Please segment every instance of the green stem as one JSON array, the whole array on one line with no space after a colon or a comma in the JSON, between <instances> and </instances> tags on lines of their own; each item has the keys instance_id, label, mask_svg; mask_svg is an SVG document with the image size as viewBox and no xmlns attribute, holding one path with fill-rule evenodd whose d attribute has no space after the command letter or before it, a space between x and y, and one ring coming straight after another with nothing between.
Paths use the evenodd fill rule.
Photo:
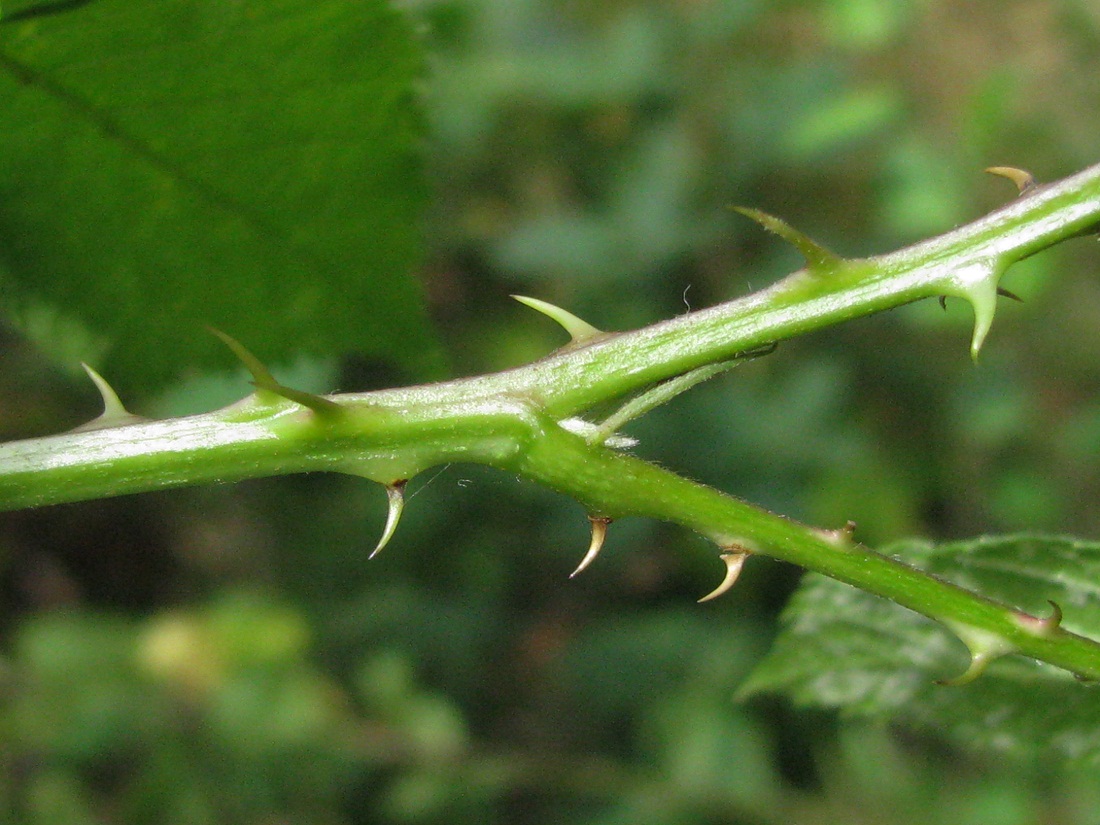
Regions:
<instances>
[{"instance_id":1,"label":"green stem","mask_svg":"<svg viewBox=\"0 0 1100 825\"><path fill-rule=\"evenodd\" d=\"M948 295L969 299L976 313L972 352L976 355L993 318L999 276L1015 261L1100 225L1100 165L1034 190L988 216L935 238L889 254L856 260L839 259L777 220L750 213L807 252L808 266L757 294L628 333L597 335L527 366L495 374L430 385L320 398L290 391L273 381L235 406L203 415L164 421L135 421L115 401L92 429L0 445L0 509L11 509L195 484L319 470L356 474L399 489L398 483L434 465L464 460L511 470L579 499L595 517L642 515L675 522L699 531L721 546L770 555L853 584L948 624L971 648L975 660L1013 650L1100 680L1100 646L939 580L852 543L845 535L817 532L604 446L603 439L619 422L638 415L733 361L785 338L923 298ZM640 393L601 428L559 424L603 403Z\"/></svg>"},{"instance_id":2,"label":"green stem","mask_svg":"<svg viewBox=\"0 0 1100 825\"><path fill-rule=\"evenodd\" d=\"M610 517L643 516L677 523L699 532L720 547L757 552L807 568L875 594L948 625L966 641L975 657L983 653L981 639L975 640L969 630L990 635L989 643L1003 646L992 653L1015 652L1059 666L1090 680L1100 679L1100 644L1006 607L853 542L843 531L821 531L765 511L735 498L628 455L592 447L583 437L550 427L543 437L536 440L514 468L526 477L579 498L589 511Z\"/></svg>"}]
</instances>

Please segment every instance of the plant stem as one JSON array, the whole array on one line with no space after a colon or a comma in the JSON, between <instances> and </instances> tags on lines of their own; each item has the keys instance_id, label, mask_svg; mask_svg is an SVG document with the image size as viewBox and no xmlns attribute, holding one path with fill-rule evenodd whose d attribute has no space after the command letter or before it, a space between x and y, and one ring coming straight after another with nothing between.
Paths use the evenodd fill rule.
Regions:
<instances>
[{"instance_id":1,"label":"plant stem","mask_svg":"<svg viewBox=\"0 0 1100 825\"><path fill-rule=\"evenodd\" d=\"M429 385L318 398L273 383L234 406L203 415L164 421L134 421L106 391L108 412L89 429L0 445L0 509L11 509L194 484L318 470L356 474L393 487L433 465L466 461L508 469L579 499L595 518L643 515L679 523L701 532L722 547L770 555L855 585L946 623L968 643L974 657L1017 651L1100 680L1100 645L1027 617L850 542L847 537L802 526L604 446L603 439L619 421L635 416L721 368L717 366L789 337L922 298L950 295L968 299L976 310L972 353L976 355L992 322L999 276L1014 262L1065 239L1100 227L1100 164L1054 184L1032 188L1010 204L970 224L894 253L856 260L838 258L776 219L753 215L807 252L808 266L754 295L628 333L594 336L529 365L495 374ZM643 393L595 431L601 438L583 438L558 423L631 393Z\"/></svg>"},{"instance_id":2,"label":"plant stem","mask_svg":"<svg viewBox=\"0 0 1100 825\"><path fill-rule=\"evenodd\" d=\"M853 542L843 531L824 531L802 525L628 455L605 449L594 449L581 437L554 427L534 443L515 468L520 474L580 499L590 512L612 517L643 516L677 523L695 530L721 547L757 552L804 567L875 594L948 625L957 632L961 628L979 629L1004 646L1002 652L1016 652L1059 666L1090 680L1100 679L1100 644L1052 625L1035 632L1037 620Z\"/></svg>"}]
</instances>

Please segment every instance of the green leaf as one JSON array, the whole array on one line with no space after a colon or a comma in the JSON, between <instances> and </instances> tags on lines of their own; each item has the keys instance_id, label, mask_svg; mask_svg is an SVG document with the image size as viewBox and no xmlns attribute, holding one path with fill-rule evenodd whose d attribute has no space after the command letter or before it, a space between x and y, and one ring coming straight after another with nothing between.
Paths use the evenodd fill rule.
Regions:
<instances>
[{"instance_id":1,"label":"green leaf","mask_svg":"<svg viewBox=\"0 0 1100 825\"><path fill-rule=\"evenodd\" d=\"M419 219L427 197L417 147L423 129L414 93L423 61L408 20L382 0L245 0L235 3L107 0L10 4L0 34L0 309L47 350L95 362L111 381L144 389L159 388L185 371L232 364L232 355L204 329L209 325L229 332L267 361L290 361L298 353L326 354L352 351L396 361L413 370L436 367L438 355L411 272L420 246Z\"/></svg>"},{"instance_id":2,"label":"green leaf","mask_svg":"<svg viewBox=\"0 0 1100 825\"><path fill-rule=\"evenodd\" d=\"M1100 764L1100 695L1064 671L1017 656L998 658L974 683L956 688L935 683L962 673L969 659L964 646L942 626L886 601L819 575L808 575L783 615L783 627L775 646L742 687L741 694L783 692L799 704L838 709L857 716L893 720L942 734L965 746L996 750L1024 759L1064 760ZM918 541L901 542L883 551L991 598L1006 601L1034 615L1048 616L1052 600L1064 608L1063 628L1092 638L1100 634L1100 544L1059 537L1013 536L935 545Z\"/></svg>"}]
</instances>

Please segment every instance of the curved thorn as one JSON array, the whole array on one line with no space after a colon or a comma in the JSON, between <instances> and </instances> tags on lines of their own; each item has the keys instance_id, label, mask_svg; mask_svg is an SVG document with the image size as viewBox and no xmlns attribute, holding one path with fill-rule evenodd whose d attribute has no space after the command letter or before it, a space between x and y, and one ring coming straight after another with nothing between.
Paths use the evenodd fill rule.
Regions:
<instances>
[{"instance_id":1,"label":"curved thorn","mask_svg":"<svg viewBox=\"0 0 1100 825\"><path fill-rule=\"evenodd\" d=\"M954 687L967 685L976 680L985 670L989 663L996 656L986 653L978 653L972 655L970 664L963 673L950 679L936 680L935 684L941 686Z\"/></svg>"},{"instance_id":2,"label":"curved thorn","mask_svg":"<svg viewBox=\"0 0 1100 825\"><path fill-rule=\"evenodd\" d=\"M118 396L103 377L87 364L82 362L82 366L95 385L101 396L104 408L100 415L88 422L72 429L71 432L81 432L112 428L145 421L149 419L131 413L125 408Z\"/></svg>"},{"instance_id":3,"label":"curved thorn","mask_svg":"<svg viewBox=\"0 0 1100 825\"><path fill-rule=\"evenodd\" d=\"M238 341L222 331L212 327L208 327L209 331L223 342L241 362L251 375L255 386L260 389L274 391L273 388L278 386L278 383L263 363Z\"/></svg>"},{"instance_id":4,"label":"curved thorn","mask_svg":"<svg viewBox=\"0 0 1100 825\"><path fill-rule=\"evenodd\" d=\"M1025 194L1036 186L1037 182L1034 176L1025 170L1014 167L1006 166L993 166L983 170L987 173L1003 177L1013 182L1017 187L1019 196Z\"/></svg>"},{"instance_id":5,"label":"curved thorn","mask_svg":"<svg viewBox=\"0 0 1100 825\"><path fill-rule=\"evenodd\" d=\"M963 623L944 620L944 624L958 636L970 653L971 661L966 670L958 676L948 680L937 680L937 684L948 686L958 686L970 683L983 673L990 661L1016 651L1015 646L1002 635L971 626Z\"/></svg>"},{"instance_id":6,"label":"curved thorn","mask_svg":"<svg viewBox=\"0 0 1100 825\"><path fill-rule=\"evenodd\" d=\"M946 295L939 295L938 301L943 311L947 311L947 306Z\"/></svg>"},{"instance_id":7,"label":"curved thorn","mask_svg":"<svg viewBox=\"0 0 1100 825\"><path fill-rule=\"evenodd\" d=\"M1015 614L1014 619L1017 625L1031 635L1041 638L1048 638L1059 629L1063 616L1061 608L1055 601L1047 600L1052 608L1051 615L1041 618L1022 612Z\"/></svg>"},{"instance_id":8,"label":"curved thorn","mask_svg":"<svg viewBox=\"0 0 1100 825\"><path fill-rule=\"evenodd\" d=\"M381 536L377 545L367 558L372 559L389 543L395 532L404 508L404 490L408 480L398 480L387 486L386 490L388 499L388 510L386 522Z\"/></svg>"},{"instance_id":9,"label":"curved thorn","mask_svg":"<svg viewBox=\"0 0 1100 825\"><path fill-rule=\"evenodd\" d=\"M971 358L976 361L994 318L998 293L998 280L1003 270L1003 265L996 261L976 261L957 269L943 285L943 294L963 298L971 304L974 314L974 325L971 343Z\"/></svg>"},{"instance_id":10,"label":"curved thorn","mask_svg":"<svg viewBox=\"0 0 1100 825\"><path fill-rule=\"evenodd\" d=\"M745 561L751 553L741 550L739 551L721 554L720 559L726 564L726 573L721 583L712 591L697 601L703 603L717 598L731 589L738 579Z\"/></svg>"},{"instance_id":11,"label":"curved thorn","mask_svg":"<svg viewBox=\"0 0 1100 825\"><path fill-rule=\"evenodd\" d=\"M1023 303L1023 299L1016 294L1002 287L997 286L996 294L1000 296L1005 297L1018 302Z\"/></svg>"},{"instance_id":12,"label":"curved thorn","mask_svg":"<svg viewBox=\"0 0 1100 825\"><path fill-rule=\"evenodd\" d=\"M1059 604L1049 599L1048 602L1052 608L1052 612L1050 616L1042 620L1046 628L1050 631L1056 630L1060 627L1063 616L1063 612Z\"/></svg>"},{"instance_id":13,"label":"curved thorn","mask_svg":"<svg viewBox=\"0 0 1100 825\"><path fill-rule=\"evenodd\" d=\"M320 414L332 415L342 413L343 409L339 404L321 396L285 386L278 382L262 362L238 341L227 334L213 327L209 327L210 332L220 339L242 363L252 376L254 385L260 390L269 392L311 409Z\"/></svg>"},{"instance_id":14,"label":"curved thorn","mask_svg":"<svg viewBox=\"0 0 1100 825\"><path fill-rule=\"evenodd\" d=\"M117 394L105 379L87 363L81 362L81 365L100 393L104 408L99 419L132 417L126 409Z\"/></svg>"},{"instance_id":15,"label":"curved thorn","mask_svg":"<svg viewBox=\"0 0 1100 825\"><path fill-rule=\"evenodd\" d=\"M574 344L583 343L602 336L606 333L591 325L566 310L544 301L535 298L519 295L512 295L511 297L523 304L554 320L568 332Z\"/></svg>"},{"instance_id":16,"label":"curved thorn","mask_svg":"<svg viewBox=\"0 0 1100 825\"><path fill-rule=\"evenodd\" d=\"M601 550L605 540L608 526L612 522L610 518L589 516L592 532L590 546L577 568L570 574L569 578L574 578L588 567Z\"/></svg>"},{"instance_id":17,"label":"curved thorn","mask_svg":"<svg viewBox=\"0 0 1100 825\"><path fill-rule=\"evenodd\" d=\"M833 269L842 262L841 258L833 252L793 227L784 220L757 209L742 207L733 207L734 210L757 223L795 246L807 261L808 266L811 270L828 271Z\"/></svg>"}]
</instances>

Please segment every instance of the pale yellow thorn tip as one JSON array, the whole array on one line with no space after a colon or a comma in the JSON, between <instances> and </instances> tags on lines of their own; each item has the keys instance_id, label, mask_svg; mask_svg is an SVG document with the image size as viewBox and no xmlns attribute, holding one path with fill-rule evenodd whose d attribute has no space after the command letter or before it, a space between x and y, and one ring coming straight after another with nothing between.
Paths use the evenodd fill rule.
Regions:
<instances>
[{"instance_id":1,"label":"pale yellow thorn tip","mask_svg":"<svg viewBox=\"0 0 1100 825\"><path fill-rule=\"evenodd\" d=\"M132 417L122 403L117 394L105 379L88 364L83 361L81 365L95 385L101 396L104 405L104 409L99 418L103 419L126 418Z\"/></svg>"},{"instance_id":2,"label":"pale yellow thorn tip","mask_svg":"<svg viewBox=\"0 0 1100 825\"><path fill-rule=\"evenodd\" d=\"M573 343L582 343L605 334L604 332L565 310L547 302L531 297L519 295L511 295L515 300L547 316L561 325L571 337Z\"/></svg>"},{"instance_id":3,"label":"pale yellow thorn tip","mask_svg":"<svg viewBox=\"0 0 1100 825\"><path fill-rule=\"evenodd\" d=\"M699 604L715 599L729 591L734 585L738 579L745 561L750 554L744 551L725 553L719 556L726 566L726 573L724 578L717 588L698 600Z\"/></svg>"},{"instance_id":4,"label":"pale yellow thorn tip","mask_svg":"<svg viewBox=\"0 0 1100 825\"><path fill-rule=\"evenodd\" d=\"M570 575L571 580L585 570L597 556L602 548L607 534L607 529L612 519L595 517L589 517L592 532L590 546L584 557L578 566Z\"/></svg>"},{"instance_id":5,"label":"pale yellow thorn tip","mask_svg":"<svg viewBox=\"0 0 1100 825\"><path fill-rule=\"evenodd\" d=\"M368 558L373 559L381 550L385 548L393 536L395 532L403 512L405 499L404 492L406 481L402 480L387 486L386 490L388 499L388 510L386 522L380 539L374 550L370 554Z\"/></svg>"},{"instance_id":6,"label":"pale yellow thorn tip","mask_svg":"<svg viewBox=\"0 0 1100 825\"><path fill-rule=\"evenodd\" d=\"M1022 195L1032 189L1037 183L1035 177L1030 173L1025 170L1013 167L1005 166L995 166L984 169L985 172L1005 178L1013 182L1017 187L1019 195Z\"/></svg>"}]
</instances>

